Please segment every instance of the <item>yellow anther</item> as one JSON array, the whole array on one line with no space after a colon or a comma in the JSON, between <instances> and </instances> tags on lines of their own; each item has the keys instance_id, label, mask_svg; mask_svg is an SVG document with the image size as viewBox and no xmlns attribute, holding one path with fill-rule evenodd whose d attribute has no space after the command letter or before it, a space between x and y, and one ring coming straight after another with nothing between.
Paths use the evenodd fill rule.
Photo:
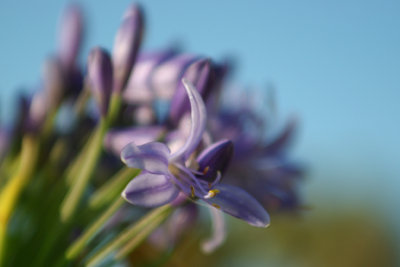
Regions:
<instances>
[{"instance_id":1,"label":"yellow anther","mask_svg":"<svg viewBox=\"0 0 400 267\"><path fill-rule=\"evenodd\" d=\"M214 190L209 190L207 195L204 196L205 199L209 199L215 197L220 191L217 189L212 189Z\"/></svg>"},{"instance_id":2,"label":"yellow anther","mask_svg":"<svg viewBox=\"0 0 400 267\"><path fill-rule=\"evenodd\" d=\"M190 186L191 192L191 197L194 198L195 198L195 190L193 186Z\"/></svg>"},{"instance_id":3,"label":"yellow anther","mask_svg":"<svg viewBox=\"0 0 400 267\"><path fill-rule=\"evenodd\" d=\"M203 171L204 176L205 175L205 173L206 175L209 170L210 169L208 165Z\"/></svg>"},{"instance_id":4,"label":"yellow anther","mask_svg":"<svg viewBox=\"0 0 400 267\"><path fill-rule=\"evenodd\" d=\"M214 203L211 204L211 205L216 208L219 209L220 209L220 206Z\"/></svg>"}]
</instances>

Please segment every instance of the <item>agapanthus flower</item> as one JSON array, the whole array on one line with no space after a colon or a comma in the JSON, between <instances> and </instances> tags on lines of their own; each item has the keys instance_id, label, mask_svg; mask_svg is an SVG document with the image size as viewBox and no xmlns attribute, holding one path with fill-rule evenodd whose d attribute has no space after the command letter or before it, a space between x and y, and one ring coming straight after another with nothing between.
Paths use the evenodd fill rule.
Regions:
<instances>
[{"instance_id":1,"label":"agapanthus flower","mask_svg":"<svg viewBox=\"0 0 400 267\"><path fill-rule=\"evenodd\" d=\"M142 173L133 179L124 190L122 196L129 202L136 205L151 207L163 205L174 201L181 191L189 198L206 203L231 215L246 221L252 225L260 227L269 226L269 215L261 205L248 193L237 187L219 183L221 179L221 173L217 173L217 177L212 182L207 176L207 167L202 173L194 167L198 162L193 161L190 157L199 145L206 126L206 111L202 98L192 84L184 79L182 81L188 94L191 106L191 125L189 137L181 148L172 153L166 144L159 142L151 142L138 146L131 142L121 152L121 160L130 167L141 169ZM220 158L209 157L206 151L201 158L208 161L212 158L214 160L207 165L219 166L219 160L225 161L224 157ZM226 147L226 142L216 145L207 151L213 154L221 147Z\"/></svg>"},{"instance_id":2,"label":"agapanthus flower","mask_svg":"<svg viewBox=\"0 0 400 267\"><path fill-rule=\"evenodd\" d=\"M274 128L265 112L263 118L251 108L255 104L251 104L244 100L244 106L233 108L224 108L213 117L210 128L213 135L219 138L230 138L233 142L237 151L233 158L233 163L226 173L225 178L226 182L243 188L254 196L267 210L272 211L295 210L301 205L298 192L298 184L303 174L303 169L300 165L293 162L287 157L287 151L293 138L296 128L296 119L289 120L284 128L278 134L266 133L265 128Z\"/></svg>"}]
</instances>

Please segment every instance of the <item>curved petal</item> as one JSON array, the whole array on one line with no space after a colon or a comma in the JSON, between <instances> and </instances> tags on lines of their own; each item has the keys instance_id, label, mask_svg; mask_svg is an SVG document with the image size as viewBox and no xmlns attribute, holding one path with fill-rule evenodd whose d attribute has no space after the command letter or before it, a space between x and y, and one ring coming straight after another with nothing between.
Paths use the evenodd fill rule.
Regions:
<instances>
[{"instance_id":1,"label":"curved petal","mask_svg":"<svg viewBox=\"0 0 400 267\"><path fill-rule=\"evenodd\" d=\"M233 216L243 220L252 225L258 227L267 227L271 221L267 212L256 199L249 194L245 191L235 186L221 184L216 186L212 189L216 189L220 191L214 197L207 199L202 199L207 203Z\"/></svg>"},{"instance_id":2,"label":"curved petal","mask_svg":"<svg viewBox=\"0 0 400 267\"><path fill-rule=\"evenodd\" d=\"M130 182L126 187L122 193L122 197L132 204L140 206L149 207L154 207L163 205L168 203L174 200L178 196L179 191L171 181L167 175L163 175L153 174L145 172L139 175L132 180Z\"/></svg>"},{"instance_id":3,"label":"curved petal","mask_svg":"<svg viewBox=\"0 0 400 267\"><path fill-rule=\"evenodd\" d=\"M206 111L204 103L200 95L195 87L189 82L186 79L182 79L182 83L184 84L186 90L190 101L191 107L191 128L189 137L183 147L182 147L170 157L173 159L183 156L184 159L187 159L190 155L193 152L200 142L205 129L206 121Z\"/></svg>"},{"instance_id":4,"label":"curved petal","mask_svg":"<svg viewBox=\"0 0 400 267\"><path fill-rule=\"evenodd\" d=\"M168 148L165 144L157 142L151 142L140 146L137 146L133 143L128 144L122 149L121 154L121 160L127 165L132 168L137 168L152 173L159 174L163 174L168 173L168 159L170 152Z\"/></svg>"},{"instance_id":5,"label":"curved petal","mask_svg":"<svg viewBox=\"0 0 400 267\"><path fill-rule=\"evenodd\" d=\"M136 127L125 129L113 129L107 132L106 136L104 140L104 146L109 150L118 155L119 155L124 147L133 141L137 145L142 145L151 142L156 141L161 135L164 130L164 128L160 126L150 126L148 127Z\"/></svg>"},{"instance_id":6,"label":"curved petal","mask_svg":"<svg viewBox=\"0 0 400 267\"><path fill-rule=\"evenodd\" d=\"M215 208L210 207L209 209L212 219L212 224L213 232L211 237L203 242L202 241L201 247L204 253L210 253L214 251L225 241L226 237L226 227L223 213L218 210Z\"/></svg>"}]
</instances>

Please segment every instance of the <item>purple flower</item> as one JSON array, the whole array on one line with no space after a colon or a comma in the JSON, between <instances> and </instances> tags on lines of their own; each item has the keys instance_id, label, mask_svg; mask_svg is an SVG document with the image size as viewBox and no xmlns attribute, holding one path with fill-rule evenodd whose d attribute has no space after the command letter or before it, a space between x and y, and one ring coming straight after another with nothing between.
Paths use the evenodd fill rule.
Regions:
<instances>
[{"instance_id":1,"label":"purple flower","mask_svg":"<svg viewBox=\"0 0 400 267\"><path fill-rule=\"evenodd\" d=\"M61 63L63 66L65 71L68 71L74 68L79 51L82 43L83 35L83 18L81 10L78 5L70 5L65 12L62 20L59 38L59 45L58 52Z\"/></svg>"},{"instance_id":2,"label":"purple flower","mask_svg":"<svg viewBox=\"0 0 400 267\"><path fill-rule=\"evenodd\" d=\"M128 8L125 14L122 22L115 39L113 52L112 54L113 66L115 74L114 77L114 92L120 93L126 85L130 73L135 62L138 50L141 43L143 32L143 12L137 5L133 5Z\"/></svg>"},{"instance_id":3,"label":"purple flower","mask_svg":"<svg viewBox=\"0 0 400 267\"><path fill-rule=\"evenodd\" d=\"M293 138L296 128L296 120L290 120L281 132L272 136L265 133L265 126L272 126L272 123L253 111L248 102L243 108L227 109L216 115L211 124L212 134L218 138L228 138L232 140L235 146L237 152L233 158L231 166L227 171L225 177L225 182L243 188L253 196L269 211L276 211L295 210L300 205L300 201L298 191L298 185L303 175L303 168L289 160L287 154L287 150ZM264 112L264 116L268 115Z\"/></svg>"},{"instance_id":4,"label":"purple flower","mask_svg":"<svg viewBox=\"0 0 400 267\"><path fill-rule=\"evenodd\" d=\"M196 87L203 99L205 99L211 89L212 85L213 75L212 62L208 59L200 59L190 65L184 73L183 77L190 82ZM183 84L179 84L176 90L174 95L171 100L171 106L169 114L169 119L174 125L178 124L181 118L184 114L190 110L190 105L188 100L185 94L185 89Z\"/></svg>"},{"instance_id":5,"label":"purple flower","mask_svg":"<svg viewBox=\"0 0 400 267\"><path fill-rule=\"evenodd\" d=\"M162 90L162 88L153 87L151 79L156 68L166 61L173 57L177 53L173 50L165 50L167 51L148 52L139 54L134 68L131 73L127 86L123 93L123 98L127 103L136 104L151 104L157 96L159 90Z\"/></svg>"},{"instance_id":6,"label":"purple flower","mask_svg":"<svg viewBox=\"0 0 400 267\"><path fill-rule=\"evenodd\" d=\"M113 71L111 63L111 59L107 51L99 47L96 47L91 50L88 61L88 82L100 110L100 112L103 117L107 115L109 102L111 94L112 87Z\"/></svg>"},{"instance_id":7,"label":"purple flower","mask_svg":"<svg viewBox=\"0 0 400 267\"><path fill-rule=\"evenodd\" d=\"M65 80L64 75L61 64L57 59L53 58L49 58L49 59L45 61L43 68L43 85L48 102L49 108L55 110L60 104L64 95L65 91Z\"/></svg>"},{"instance_id":8,"label":"purple flower","mask_svg":"<svg viewBox=\"0 0 400 267\"><path fill-rule=\"evenodd\" d=\"M110 130L106 135L104 142L104 146L110 151L116 154L116 155L120 155L123 148L128 144L134 141L136 145L142 145L149 142L156 140L161 136L164 131L164 127L160 126L150 126L148 127L136 127L120 130Z\"/></svg>"},{"instance_id":9,"label":"purple flower","mask_svg":"<svg viewBox=\"0 0 400 267\"><path fill-rule=\"evenodd\" d=\"M174 201L181 191L188 197L196 200L200 200L235 217L242 219L252 225L260 227L269 226L269 215L259 203L251 196L240 188L234 186L219 184L221 174L217 172L217 176L211 183L206 179L202 179L202 173L190 167L198 164L190 157L197 148L202 138L206 124L206 111L202 98L193 85L184 78L182 81L188 94L191 107L191 125L189 137L181 148L172 153L165 144L158 142L151 142L138 146L131 142L121 152L121 160L130 167L141 169L142 173L133 179L123 191L122 196L129 202L136 205L151 207L163 205ZM208 153L216 153L217 149L213 148ZM204 159L214 158L203 155ZM222 149L227 148L224 143ZM218 162L215 166L219 166Z\"/></svg>"}]
</instances>

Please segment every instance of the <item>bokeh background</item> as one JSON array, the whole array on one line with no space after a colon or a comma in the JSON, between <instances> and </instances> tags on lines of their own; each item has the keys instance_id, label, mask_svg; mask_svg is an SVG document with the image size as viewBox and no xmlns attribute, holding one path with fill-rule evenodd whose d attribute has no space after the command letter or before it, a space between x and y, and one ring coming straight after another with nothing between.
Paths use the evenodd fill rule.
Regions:
<instances>
[{"instance_id":1,"label":"bokeh background","mask_svg":"<svg viewBox=\"0 0 400 267\"><path fill-rule=\"evenodd\" d=\"M146 31L144 49L155 49L175 44L181 45L184 50L218 59L234 56L236 63L234 83L256 88L275 87L280 116L282 120L295 113L300 119L301 125L296 143L293 148L293 157L308 166L308 174L302 191L309 208L299 216L275 216L268 230L253 229L235 220L230 221L231 232L224 247L208 258L200 257L196 242L188 243L178 248L175 266L201 266L205 264L215 266L400 266L400 257L396 255L400 248L400 141L400 1L393 0L279 1L239 1L225 0L179 1L148 0L140 1L146 12ZM2 0L0 4L0 111L2 123L12 121L14 100L19 90L32 91L39 82L41 62L56 46L57 27L61 13L68 1L36 1ZM83 55L87 55L89 48L97 44L110 49L122 15L131 0L103 1L88 0L81 2L87 15L86 45Z\"/></svg>"}]
</instances>

